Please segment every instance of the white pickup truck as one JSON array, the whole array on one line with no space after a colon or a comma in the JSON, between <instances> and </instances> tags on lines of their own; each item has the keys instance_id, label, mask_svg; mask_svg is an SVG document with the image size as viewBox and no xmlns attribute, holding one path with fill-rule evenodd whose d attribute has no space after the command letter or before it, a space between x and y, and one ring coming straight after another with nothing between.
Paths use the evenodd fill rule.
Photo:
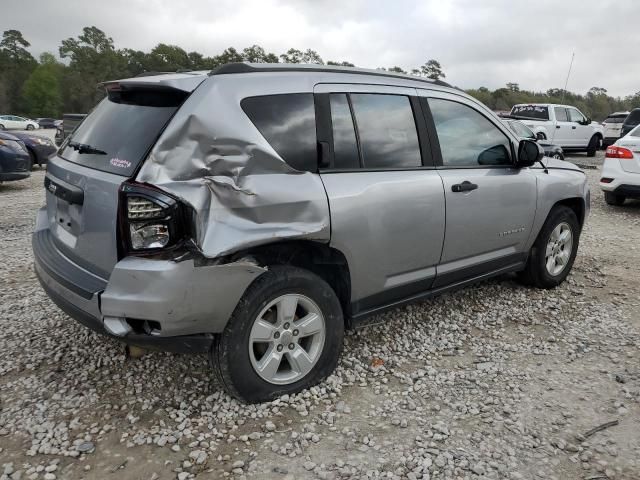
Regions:
<instances>
[{"instance_id":1,"label":"white pickup truck","mask_svg":"<svg viewBox=\"0 0 640 480\"><path fill-rule=\"evenodd\" d=\"M519 120L533 130L538 139L544 139L560 146L566 151L586 151L588 156L595 156L596 150L602 146L603 136L603 127L585 116L576 108L568 105L550 104L518 104L512 108L509 116Z\"/></svg>"}]
</instances>

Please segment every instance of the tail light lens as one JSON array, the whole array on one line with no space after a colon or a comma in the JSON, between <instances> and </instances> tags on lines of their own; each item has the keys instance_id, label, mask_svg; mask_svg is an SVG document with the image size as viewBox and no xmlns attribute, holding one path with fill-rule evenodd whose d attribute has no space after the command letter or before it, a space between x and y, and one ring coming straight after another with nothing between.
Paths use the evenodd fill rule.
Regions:
<instances>
[{"instance_id":1,"label":"tail light lens","mask_svg":"<svg viewBox=\"0 0 640 480\"><path fill-rule=\"evenodd\" d=\"M629 149L624 147L615 146L615 145L607 148L605 156L607 158L630 159L634 158L633 152Z\"/></svg>"},{"instance_id":2,"label":"tail light lens","mask_svg":"<svg viewBox=\"0 0 640 480\"><path fill-rule=\"evenodd\" d=\"M180 245L189 235L189 217L187 208L176 199L162 191L146 185L131 183L124 183L121 189L120 208L120 229L121 243L125 254L136 253L153 253L163 249L169 249Z\"/></svg>"}]
</instances>

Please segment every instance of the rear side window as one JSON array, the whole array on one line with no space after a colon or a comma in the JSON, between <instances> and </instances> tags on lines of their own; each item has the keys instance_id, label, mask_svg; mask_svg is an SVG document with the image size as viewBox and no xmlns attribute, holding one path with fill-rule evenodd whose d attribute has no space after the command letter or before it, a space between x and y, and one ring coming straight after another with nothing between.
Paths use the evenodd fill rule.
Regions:
<instances>
[{"instance_id":1,"label":"rear side window","mask_svg":"<svg viewBox=\"0 0 640 480\"><path fill-rule=\"evenodd\" d=\"M365 168L387 168L420 167L422 163L416 126L410 101L407 96L378 94L358 94L350 94Z\"/></svg>"},{"instance_id":2,"label":"rear side window","mask_svg":"<svg viewBox=\"0 0 640 480\"><path fill-rule=\"evenodd\" d=\"M548 120L549 118L548 107L544 106L532 105L517 105L512 108L511 115L526 118L538 120Z\"/></svg>"},{"instance_id":3,"label":"rear side window","mask_svg":"<svg viewBox=\"0 0 640 480\"><path fill-rule=\"evenodd\" d=\"M334 151L334 168L341 169L354 169L360 167L357 142L348 99L346 94L330 94L330 103Z\"/></svg>"},{"instance_id":4,"label":"rear side window","mask_svg":"<svg viewBox=\"0 0 640 480\"><path fill-rule=\"evenodd\" d=\"M566 109L562 107L554 107L555 117L556 115L556 121L565 122L569 121Z\"/></svg>"},{"instance_id":5,"label":"rear side window","mask_svg":"<svg viewBox=\"0 0 640 480\"><path fill-rule=\"evenodd\" d=\"M303 171L317 171L317 150L315 112L313 94L309 93L298 93L294 94L281 94L244 98L241 103L241 107L252 122L273 148L282 158L288 164L295 169Z\"/></svg>"},{"instance_id":6,"label":"rear side window","mask_svg":"<svg viewBox=\"0 0 640 480\"><path fill-rule=\"evenodd\" d=\"M154 143L167 123L180 106L187 94L173 89L159 89L157 90L110 92L108 97L101 101L76 129L64 144L60 155L67 160L94 169L125 176L131 176Z\"/></svg>"},{"instance_id":7,"label":"rear side window","mask_svg":"<svg viewBox=\"0 0 640 480\"><path fill-rule=\"evenodd\" d=\"M445 167L469 167L511 165L510 154L510 142L507 136L495 125L474 109L466 105L453 101L429 98L428 102L435 125Z\"/></svg>"}]
</instances>

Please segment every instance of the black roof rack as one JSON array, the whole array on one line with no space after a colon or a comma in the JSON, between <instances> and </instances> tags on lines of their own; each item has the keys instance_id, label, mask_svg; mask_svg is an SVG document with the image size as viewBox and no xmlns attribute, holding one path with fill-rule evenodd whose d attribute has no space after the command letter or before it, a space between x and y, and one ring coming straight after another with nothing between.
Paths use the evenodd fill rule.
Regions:
<instances>
[{"instance_id":1,"label":"black roof rack","mask_svg":"<svg viewBox=\"0 0 640 480\"><path fill-rule=\"evenodd\" d=\"M358 74L389 77L417 81L445 87L454 88L449 84L440 80L433 80L406 74L375 70L362 69L353 67L329 66L313 64L272 64L268 63L256 64L238 62L236 63L228 63L215 68L209 72L210 76L216 75L245 73L266 72L317 72L340 73Z\"/></svg>"},{"instance_id":2,"label":"black roof rack","mask_svg":"<svg viewBox=\"0 0 640 480\"><path fill-rule=\"evenodd\" d=\"M147 72L143 72L135 76L134 78L152 76L163 75L173 73L175 72L160 71L162 72L149 71Z\"/></svg>"}]
</instances>

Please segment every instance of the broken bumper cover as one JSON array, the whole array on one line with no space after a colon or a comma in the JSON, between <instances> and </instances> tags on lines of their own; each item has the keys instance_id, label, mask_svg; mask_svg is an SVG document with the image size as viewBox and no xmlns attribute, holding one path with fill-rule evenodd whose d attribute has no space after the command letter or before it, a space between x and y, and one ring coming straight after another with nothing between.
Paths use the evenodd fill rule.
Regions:
<instances>
[{"instance_id":1,"label":"broken bumper cover","mask_svg":"<svg viewBox=\"0 0 640 480\"><path fill-rule=\"evenodd\" d=\"M69 260L56 247L47 228L34 232L32 240L36 273L45 291L58 307L73 318L94 331L111 336L128 344L176 352L207 352L211 346L214 334L223 330L237 303L250 283L265 270L252 264L239 262L221 265L195 266L192 259L179 262L128 257L117 263L108 281L96 277ZM136 326L146 322L150 322L155 328L143 333Z\"/></svg>"}]
</instances>

